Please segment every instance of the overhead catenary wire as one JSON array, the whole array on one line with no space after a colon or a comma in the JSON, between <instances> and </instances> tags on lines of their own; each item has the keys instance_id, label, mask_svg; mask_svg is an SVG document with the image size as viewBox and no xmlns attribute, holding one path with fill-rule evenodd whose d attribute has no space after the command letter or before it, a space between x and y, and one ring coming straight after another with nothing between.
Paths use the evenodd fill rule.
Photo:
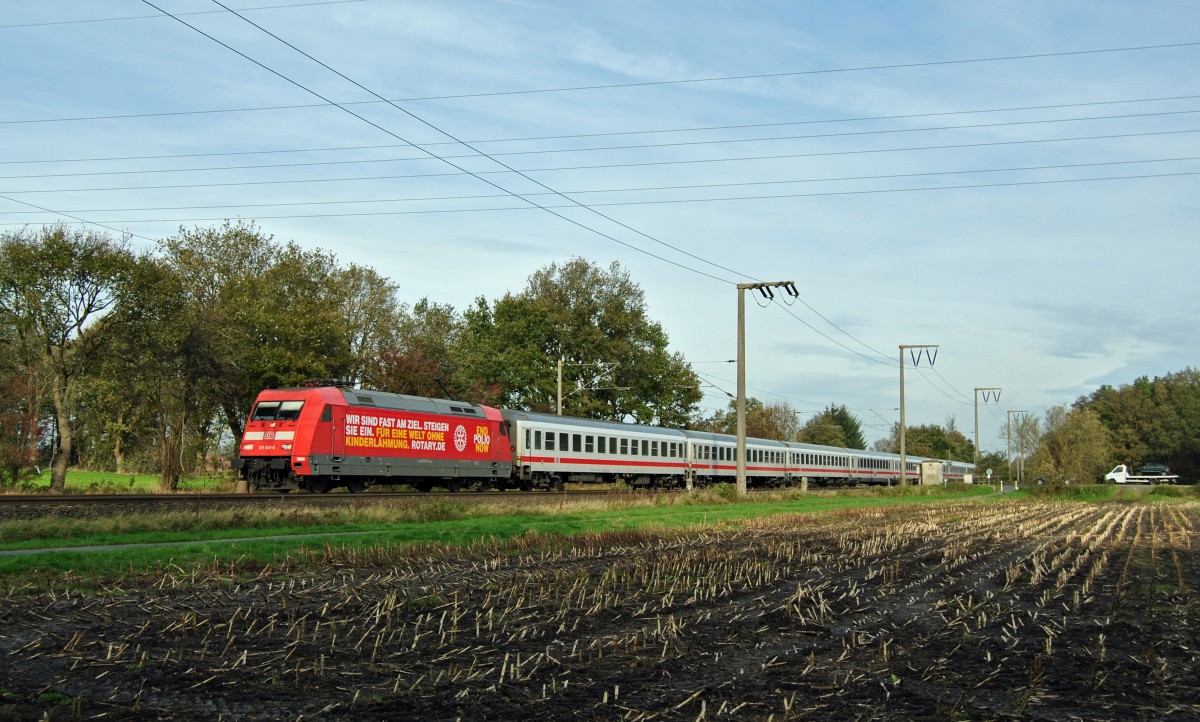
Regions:
<instances>
[{"instance_id":1,"label":"overhead catenary wire","mask_svg":"<svg viewBox=\"0 0 1200 722\"><path fill-rule=\"evenodd\" d=\"M596 229L526 198L444 158L425 150L433 157L464 173L472 176L487 184L526 202L532 206L540 208L574 226L602 237L635 251L658 259L671 265L726 284L733 284L730 280L696 269L621 240L612 235ZM300 89L314 96L390 136L405 143L409 141L390 130L360 115L242 52L157 6L148 0L141 0L146 4L252 63ZM233 14L301 54L374 96L383 99L378 94L344 75L266 30L238 13ZM388 104L420 122L455 140L454 136L440 129L394 103ZM654 241L683 254L738 275L737 273L651 237ZM522 176L550 191L550 188L527 176ZM511 171L521 173L510 168L502 162L494 160L492 161ZM212 1L228 11L229 8L216 0ZM609 218L613 222L627 228L629 227ZM587 209L584 205L576 203L578 207ZM591 211L603 217L608 218L597 212Z\"/></svg>"},{"instance_id":2,"label":"overhead catenary wire","mask_svg":"<svg viewBox=\"0 0 1200 722\"><path fill-rule=\"evenodd\" d=\"M162 19L162 15L154 14L146 15L50 21L0 25L0 30L12 29L97 23L152 19ZM242 11L253 11L283 9L313 6L332 5L366 2L374 0L310 0L306 2L253 6L238 9ZM191 11L177 13L183 16L214 14L220 14L227 11L221 10L207 10L203 11Z\"/></svg>"},{"instance_id":3,"label":"overhead catenary wire","mask_svg":"<svg viewBox=\"0 0 1200 722\"><path fill-rule=\"evenodd\" d=\"M1200 94L1148 98L1079 102L1062 104L1008 107L844 118L818 119L766 123L662 129L600 132L580 134L476 139L466 141L475 144L521 142L654 134L669 134L801 125L861 122L1039 110L1200 99ZM0 160L0 165L50 163L70 163L193 158L271 154L310 153L356 150L372 150L411 147L407 143L325 147L150 155L16 160L12 159ZM436 141L420 144L426 147L458 144L452 141ZM56 122L52 120L41 121L8 120L0 124ZM315 108L327 108L325 104L301 106ZM375 103L381 101L363 101Z\"/></svg>"},{"instance_id":4,"label":"overhead catenary wire","mask_svg":"<svg viewBox=\"0 0 1200 722\"><path fill-rule=\"evenodd\" d=\"M1014 55L873 65L840 68L706 77L700 78L568 86L564 87L484 92L433 96L421 96L361 102L366 103L391 103L479 98L522 95L588 91L671 85L680 85L847 73L926 67L946 66L1049 58L1173 49L1200 46L1200 41L1189 42ZM68 122L94 120L106 120L173 115L204 114L318 107L322 104L188 111L47 119L25 122ZM182 22L178 17L151 5L164 15ZM360 104L348 101L340 105ZM235 11L225 8L229 13L237 15Z\"/></svg>"},{"instance_id":5,"label":"overhead catenary wire","mask_svg":"<svg viewBox=\"0 0 1200 722\"><path fill-rule=\"evenodd\" d=\"M822 317L822 319L827 321L827 323L829 323L828 319L824 319L824 317ZM619 191L611 191L614 192L621 192ZM812 309L812 311L815 311L815 309ZM810 309L812 308L810 307L809 307ZM818 315L820 315L819 313Z\"/></svg>"},{"instance_id":6,"label":"overhead catenary wire","mask_svg":"<svg viewBox=\"0 0 1200 722\"><path fill-rule=\"evenodd\" d=\"M524 174L519 174L523 177L533 182L539 186L560 196L578 206L586 209L599 216L617 224L646 238L683 253L689 256L710 264L718 268L737 274L739 273L724 266L712 262L690 253L684 252L677 248L660 240L631 227L604 214L600 213L590 206L582 204L575 200ZM279 37L245 17L234 13L248 23L274 38L285 45L313 61L363 90L378 98L383 99L378 94L354 80L348 77L307 53ZM435 130L449 138L457 142L461 142L459 139L441 128L433 124L405 109L393 103L388 103L410 117ZM303 86L271 69L237 51L220 41L213 38L202 31L197 31L208 37L209 37L223 46L228 48L234 52L269 70L273 73L282 77L292 83L311 92L318 97L325 99L321 95L309 90ZM694 269L689 268L677 263L673 263L676 265L687 270L691 270L706 276L713 278L710 274L699 272ZM589 230L595 230L570 219L566 219ZM645 253L644 249L639 249L623 242L618 241L623 245L639 250ZM213 2L222 7L226 7L218 0L213 0ZM532 204L540 207L540 204L533 203L527 199L522 197L522 199ZM490 159L498 163L506 168L510 168L502 163L492 158ZM153 7L155 6L147 0L142 0ZM477 151L476 149L469 145L463 144L467 147ZM613 237L601 233L599 234L609 238ZM513 193L511 194L517 197L521 197L519 194ZM655 257L659 257L654 254L647 254ZM862 342L857 339L853 339L861 344ZM459 168L455 164L451 163L452 166ZM489 184L499 188L499 186L489 183ZM370 124L376 127L380 127L372 123ZM355 114L351 112L356 117L360 117ZM512 193L506 189L502 189L508 192ZM749 275L747 274L738 274L741 275ZM487 183L486 179L482 179ZM559 217L566 218L560 215ZM393 134L394 137L398 137ZM365 121L369 123L370 121Z\"/></svg>"},{"instance_id":7,"label":"overhead catenary wire","mask_svg":"<svg viewBox=\"0 0 1200 722\"><path fill-rule=\"evenodd\" d=\"M1087 178L1003 182L946 186L934 186L761 195L606 202L594 202L587 205L594 208L678 204L728 202L781 199L890 194L963 190L1128 180L1186 177L1200 175L1200 170L1187 172L1144 174ZM268 215L256 215L257 219L268 220L273 219L334 218L372 216L390 216L546 210L579 208L574 204L541 205L535 206L519 206L381 211ZM110 223L165 223L222 221L222 217L175 218L125 219ZM725 280L690 268L635 247L638 251L683 268L725 283ZM0 191L0 194L13 195L38 192L46 193L54 191Z\"/></svg>"},{"instance_id":8,"label":"overhead catenary wire","mask_svg":"<svg viewBox=\"0 0 1200 722\"><path fill-rule=\"evenodd\" d=\"M632 167L683 165L783 159L932 150L953 150L980 147L1113 139L1200 133L1200 129L1159 131L1062 138L987 142L947 145L855 150L706 159L685 159L593 165L516 169L519 174ZM154 190L217 187L322 183L354 181L388 180L466 176L476 177L514 172L509 170L472 171L382 175L330 179L326 178L154 185L12 190L0 191L8 194L23 193L91 192L133 190ZM418 158L392 159L395 160L430 160ZM452 160L472 156L452 156ZM505 190L504 197L515 195ZM1190 157L1182 157L1178 160L1190 160ZM556 196L560 192L547 193Z\"/></svg>"},{"instance_id":9,"label":"overhead catenary wire","mask_svg":"<svg viewBox=\"0 0 1200 722\"><path fill-rule=\"evenodd\" d=\"M440 159L460 159L482 157L556 154L721 145L899 134L986 129L1045 124L1184 115L1200 114L1200 108L1176 111L1076 118L1046 119L967 125L880 129L861 131L797 135L697 140L630 145L540 149L436 156ZM286 163L136 170L132 171L79 171L68 173L4 176L4 178L30 178L149 173L184 172L345 165L385 162L406 162L428 160L428 156L399 158L377 158ZM441 145L481 144L476 141L373 146L377 148L415 148L423 150ZM38 161L7 161L29 163ZM67 161L40 161L58 163Z\"/></svg>"},{"instance_id":10,"label":"overhead catenary wire","mask_svg":"<svg viewBox=\"0 0 1200 722\"><path fill-rule=\"evenodd\" d=\"M631 227L604 214L600 213L592 208L577 201L522 173L518 172L523 177L541 187L544 188L582 208L586 209L599 216L605 219L615 223L641 236L701 261L730 272L739 275L747 276L749 274L741 274L726 267L712 262L690 253L684 251ZM303 51L250 20L236 13L233 13L255 27L325 68L370 94L382 99L378 94ZM328 100L326 98L306 87L268 67L207 34L197 29L185 22L180 21L221 45L242 56L276 75L324 100ZM457 142L462 142L450 133L403 108L393 103L388 103L398 110L412 118L437 131ZM610 239L615 240L623 245L660 259L665 260L655 254L649 253L644 250L618 240L578 222L565 217L560 214L553 214L576 225L596 233ZM512 194L513 196L521 198L532 205L541 206L519 195L481 178L486 183ZM684 269L721 281L710 274L704 273L675 262L670 263ZM380 126L365 119L361 119L373 126L382 129ZM493 158L492 160L510 170L513 170L501 162L497 161ZM143 0L146 4L162 11L147 0ZM214 3L222 7L227 7L217 0L213 0ZM386 130L385 131L398 139L405 140ZM477 152L480 152L471 146L464 143L465 146ZM449 163L454 167L462 170L459 166ZM353 115L359 117L351 111L346 111Z\"/></svg>"}]
</instances>

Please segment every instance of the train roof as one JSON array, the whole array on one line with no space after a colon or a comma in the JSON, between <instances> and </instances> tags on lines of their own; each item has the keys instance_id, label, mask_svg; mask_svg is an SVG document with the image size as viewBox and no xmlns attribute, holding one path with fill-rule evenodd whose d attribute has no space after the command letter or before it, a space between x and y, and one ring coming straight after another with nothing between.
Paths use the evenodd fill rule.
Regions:
<instances>
[{"instance_id":1,"label":"train roof","mask_svg":"<svg viewBox=\"0 0 1200 722\"><path fill-rule=\"evenodd\" d=\"M736 436L728 434L695 430L684 430L682 433L689 438L712 443L726 443L736 441ZM747 444L754 444L760 446L780 447L784 448L787 444L781 441L748 436L746 439Z\"/></svg>"},{"instance_id":2,"label":"train roof","mask_svg":"<svg viewBox=\"0 0 1200 722\"><path fill-rule=\"evenodd\" d=\"M602 429L616 433L627 433L631 432L649 434L669 436L676 438L682 438L684 434L677 430L659 427L604 420L589 419L510 409L501 409L505 419L518 419L547 424L553 424L591 429Z\"/></svg>"},{"instance_id":3,"label":"train roof","mask_svg":"<svg viewBox=\"0 0 1200 722\"><path fill-rule=\"evenodd\" d=\"M336 387L299 387L293 388L269 390L273 395L282 392L320 392L322 396L332 391L342 396L349 405L387 410L418 412L434 414L485 417L487 407L472 404L468 402L398 394L360 389Z\"/></svg>"}]
</instances>

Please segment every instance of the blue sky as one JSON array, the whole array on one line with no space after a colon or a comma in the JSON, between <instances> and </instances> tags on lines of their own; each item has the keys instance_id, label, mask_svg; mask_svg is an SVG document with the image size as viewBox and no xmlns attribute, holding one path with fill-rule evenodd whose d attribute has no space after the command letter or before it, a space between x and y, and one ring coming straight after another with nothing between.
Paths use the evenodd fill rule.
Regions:
<instances>
[{"instance_id":1,"label":"blue sky","mask_svg":"<svg viewBox=\"0 0 1200 722\"><path fill-rule=\"evenodd\" d=\"M898 418L898 345L940 344L935 368L906 374L907 421L973 427L973 387L1003 387L1000 403L981 411L981 446L998 450L1005 409L1043 410L1096 389L1196 365L1200 153L1200 4L1192 2L463 2L240 0L227 6L366 88L357 87L209 0L155 0L178 21L134 0L11 0L1 18L0 231L79 218L131 233L138 248L184 227L251 218L275 238L335 252L342 261L372 266L398 283L405 301L428 298L460 307L521 289L532 270L579 255L603 266L617 259L645 291L651 315L710 384L704 407L724 407L734 376L737 282L794 280L804 303L747 306L748 384L753 395L811 412L833 402L851 407L873 439Z\"/></svg>"}]
</instances>

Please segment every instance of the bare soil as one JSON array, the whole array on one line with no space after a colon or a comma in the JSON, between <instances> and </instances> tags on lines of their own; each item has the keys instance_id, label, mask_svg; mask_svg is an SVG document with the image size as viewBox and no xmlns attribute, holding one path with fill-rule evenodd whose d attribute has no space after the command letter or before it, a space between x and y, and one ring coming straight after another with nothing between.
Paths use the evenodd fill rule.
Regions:
<instances>
[{"instance_id":1,"label":"bare soil","mask_svg":"<svg viewBox=\"0 0 1200 722\"><path fill-rule=\"evenodd\" d=\"M786 720L1108 720L1200 718L1197 531L1200 505L1088 505L1033 502L1016 504L954 503L758 521L740 530L661 535L634 533L567 539L528 536L515 543L460 549L325 550L323 572L268 568L235 582L226 570L185 571L88 593L18 589L0 611L0 719L213 720Z\"/></svg>"}]
</instances>

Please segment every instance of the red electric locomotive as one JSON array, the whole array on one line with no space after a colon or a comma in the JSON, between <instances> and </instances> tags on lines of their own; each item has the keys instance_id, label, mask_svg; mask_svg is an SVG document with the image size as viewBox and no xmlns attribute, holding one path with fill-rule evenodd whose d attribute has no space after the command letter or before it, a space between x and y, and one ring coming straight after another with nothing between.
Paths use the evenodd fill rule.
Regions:
<instances>
[{"instance_id":1,"label":"red electric locomotive","mask_svg":"<svg viewBox=\"0 0 1200 722\"><path fill-rule=\"evenodd\" d=\"M283 491L305 489L321 494L342 485L352 492L361 492L374 483L406 483L426 492L436 484L453 490L503 487L512 470L512 455L506 427L498 409L461 402L343 388L332 386L267 390L260 393L246 425L235 466L254 489Z\"/></svg>"}]
</instances>

